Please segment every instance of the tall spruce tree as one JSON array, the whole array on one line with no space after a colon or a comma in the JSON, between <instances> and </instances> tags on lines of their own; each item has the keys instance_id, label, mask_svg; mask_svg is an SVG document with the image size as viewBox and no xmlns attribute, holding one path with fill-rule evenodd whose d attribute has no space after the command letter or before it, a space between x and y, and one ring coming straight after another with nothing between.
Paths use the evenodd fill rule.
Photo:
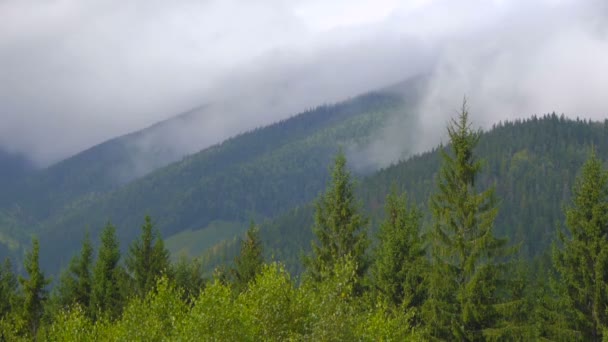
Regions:
<instances>
[{"instance_id":1,"label":"tall spruce tree","mask_svg":"<svg viewBox=\"0 0 608 342\"><path fill-rule=\"evenodd\" d=\"M123 271L119 263L121 255L119 248L119 243L115 234L116 228L109 222L103 230L101 234L101 243L98 253L98 257L93 270L93 281L91 303L92 312L96 318L103 317L116 318L121 313L124 298L120 286L123 283L122 278Z\"/></svg>"},{"instance_id":2,"label":"tall spruce tree","mask_svg":"<svg viewBox=\"0 0 608 342\"><path fill-rule=\"evenodd\" d=\"M93 247L90 240L88 232L84 238L80 254L79 256L75 256L71 261L68 270L60 277L60 283L57 289L59 303L61 307L67 307L74 304L79 304L85 312L90 313L92 281Z\"/></svg>"},{"instance_id":3,"label":"tall spruce tree","mask_svg":"<svg viewBox=\"0 0 608 342\"><path fill-rule=\"evenodd\" d=\"M582 172L576 181L573 190L572 203L566 210L566 232L560 232L559 236L563 248L554 250L554 265L559 275L558 281L565 287L564 296L565 305L570 309L572 327L579 332L584 341L601 341L608 330L608 316L607 312L608 304L608 174L593 150L591 155L582 168Z\"/></svg>"},{"instance_id":4,"label":"tall spruce tree","mask_svg":"<svg viewBox=\"0 0 608 342\"><path fill-rule=\"evenodd\" d=\"M235 287L240 291L244 290L249 282L254 279L257 274L261 271L264 262L262 241L259 236L259 230L255 224L252 221L246 233L245 239L241 243L240 254L235 259L235 268L233 269L234 283Z\"/></svg>"},{"instance_id":5,"label":"tall spruce tree","mask_svg":"<svg viewBox=\"0 0 608 342\"><path fill-rule=\"evenodd\" d=\"M500 258L507 254L505 247L506 241L496 238L493 233L494 222L498 212L493 187L483 191L476 190L476 181L483 164L474 156L474 149L480 137L480 131L472 131L465 100L458 119L453 119L448 127L451 153L442 150L443 161L437 181L438 190L432 197L430 203L433 219L433 228L431 236L432 248L432 265L429 280L429 296L424 307L424 315L429 339L471 341L484 340L484 334L493 330L500 319L497 306L500 302Z\"/></svg>"},{"instance_id":6,"label":"tall spruce tree","mask_svg":"<svg viewBox=\"0 0 608 342\"><path fill-rule=\"evenodd\" d=\"M382 298L386 299L395 306L401 306L406 309L420 308L426 298L426 273L428 269L428 264L424 242L420 235L420 229L422 214L415 206L409 206L405 194L398 196L394 186L386 199L385 209L386 217L380 228L378 235L379 242L374 254L374 263L372 267L372 279L374 287Z\"/></svg>"},{"instance_id":7,"label":"tall spruce tree","mask_svg":"<svg viewBox=\"0 0 608 342\"><path fill-rule=\"evenodd\" d=\"M154 232L151 218L146 215L144 224L142 226L142 232L140 237L131 244L127 257L126 262L127 269L134 279L137 295L144 296L155 286L158 279L163 273L169 270L170 263L168 250L164 247L164 243L158 232Z\"/></svg>"},{"instance_id":8,"label":"tall spruce tree","mask_svg":"<svg viewBox=\"0 0 608 342\"><path fill-rule=\"evenodd\" d=\"M44 309L44 305L47 295L45 288L50 282L44 275L39 266L39 241L35 237L32 241L32 250L26 254L24 265L28 278L19 277L23 291L23 317L29 329L31 335L35 340Z\"/></svg>"},{"instance_id":9,"label":"tall spruce tree","mask_svg":"<svg viewBox=\"0 0 608 342\"><path fill-rule=\"evenodd\" d=\"M326 191L315 203L316 207L313 230L318 240L312 242L312 255L305 259L305 264L309 275L313 280L320 281L326 278L329 273L333 272L336 263L346 257L352 258L356 264L357 279L361 279L368 268L369 262L366 252L369 242L367 235L367 227L368 221L360 212L360 205L355 201L354 188L350 173L346 167L346 159L344 153L340 150L337 154L331 174L331 181Z\"/></svg>"}]
</instances>

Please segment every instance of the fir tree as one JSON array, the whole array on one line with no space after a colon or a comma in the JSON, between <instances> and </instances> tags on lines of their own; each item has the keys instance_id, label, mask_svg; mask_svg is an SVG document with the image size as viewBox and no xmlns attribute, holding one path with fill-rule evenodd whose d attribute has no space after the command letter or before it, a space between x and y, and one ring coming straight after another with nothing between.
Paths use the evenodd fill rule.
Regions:
<instances>
[{"instance_id":1,"label":"fir tree","mask_svg":"<svg viewBox=\"0 0 608 342\"><path fill-rule=\"evenodd\" d=\"M393 188L387 197L386 204L386 217L380 228L378 235L379 243L375 251L375 261L372 267L372 273L374 288L379 292L381 297L385 298L395 306L401 306L408 309L421 307L426 297L426 289L425 276L428 266L424 244L420 236L421 212L415 207L408 206L406 195L398 196Z\"/></svg>"},{"instance_id":2,"label":"fir tree","mask_svg":"<svg viewBox=\"0 0 608 342\"><path fill-rule=\"evenodd\" d=\"M363 277L369 265L369 261L366 254L366 250L369 244L366 232L368 220L362 216L358 203L356 203L351 175L346 168L346 159L343 151L338 151L331 175L331 182L326 191L316 202L315 220L313 228L317 241L312 242L312 256L305 259L308 274L313 280L322 281L333 271L336 263L348 256L353 259L356 264L356 273L359 280Z\"/></svg>"},{"instance_id":3,"label":"fir tree","mask_svg":"<svg viewBox=\"0 0 608 342\"><path fill-rule=\"evenodd\" d=\"M6 315L16 308L15 307L18 287L18 281L13 271L13 267L9 258L6 258L0 270L0 320Z\"/></svg>"},{"instance_id":4,"label":"fir tree","mask_svg":"<svg viewBox=\"0 0 608 342\"><path fill-rule=\"evenodd\" d=\"M50 282L44 275L39 266L39 242L35 237L32 241L32 250L26 254L24 265L28 278L24 278L20 277L20 281L23 289L23 317L29 329L31 336L35 338L38 330L44 307L44 302L47 296L45 288Z\"/></svg>"},{"instance_id":5,"label":"fir tree","mask_svg":"<svg viewBox=\"0 0 608 342\"><path fill-rule=\"evenodd\" d=\"M432 246L432 264L429 282L429 298L425 304L424 313L430 339L437 339L472 341L484 339L484 334L494 328L499 318L497 306L500 302L499 293L500 258L508 253L504 248L506 241L496 238L493 233L493 225L498 212L495 203L494 186L481 192L476 189L476 180L483 164L473 154L481 133L471 129L465 102L457 120L453 120L448 127L451 152L442 151L443 162L438 179L438 191L433 196L430 203L433 217Z\"/></svg>"},{"instance_id":6,"label":"fir tree","mask_svg":"<svg viewBox=\"0 0 608 342\"><path fill-rule=\"evenodd\" d=\"M164 243L158 232L153 232L153 225L150 217L146 215L145 221L142 227L142 233L140 237L131 244L126 261L127 270L131 273L135 283L137 294L143 296L153 289L159 277L169 269L169 253L164 246Z\"/></svg>"},{"instance_id":7,"label":"fir tree","mask_svg":"<svg viewBox=\"0 0 608 342\"><path fill-rule=\"evenodd\" d=\"M58 287L58 299L61 307L66 307L75 304L80 305L82 309L86 311L90 308L92 285L92 276L93 248L88 233L87 233L83 242L80 255L73 258L66 273L61 276L60 283Z\"/></svg>"},{"instance_id":8,"label":"fir tree","mask_svg":"<svg viewBox=\"0 0 608 342\"><path fill-rule=\"evenodd\" d=\"M246 233L246 238L241 243L240 254L235 259L235 267L233 271L235 288L240 291L246 288L247 284L254 279L257 274L261 271L264 261L262 243L259 236L259 230L252 221Z\"/></svg>"},{"instance_id":9,"label":"fir tree","mask_svg":"<svg viewBox=\"0 0 608 342\"><path fill-rule=\"evenodd\" d=\"M572 204L566 209L566 232L561 232L559 236L563 249L554 249L554 264L559 274L559 282L565 287L564 300L572 315L573 328L579 332L585 341L601 341L608 326L608 316L606 311L608 306L608 172L602 168L602 164L593 150L589 159L582 167L582 171L573 188Z\"/></svg>"},{"instance_id":10,"label":"fir tree","mask_svg":"<svg viewBox=\"0 0 608 342\"><path fill-rule=\"evenodd\" d=\"M171 276L177 287L182 293L182 299L190 303L200 292L205 287L204 267L199 258L191 260L183 256L172 266Z\"/></svg>"},{"instance_id":11,"label":"fir tree","mask_svg":"<svg viewBox=\"0 0 608 342\"><path fill-rule=\"evenodd\" d=\"M122 270L119 264L120 256L119 244L115 234L115 227L109 222L101 233L101 243L98 253L98 257L93 270L93 281L91 303L92 311L95 317L106 316L110 318L116 318L119 314L122 308L123 300L123 294L120 287L123 282L122 277Z\"/></svg>"}]
</instances>

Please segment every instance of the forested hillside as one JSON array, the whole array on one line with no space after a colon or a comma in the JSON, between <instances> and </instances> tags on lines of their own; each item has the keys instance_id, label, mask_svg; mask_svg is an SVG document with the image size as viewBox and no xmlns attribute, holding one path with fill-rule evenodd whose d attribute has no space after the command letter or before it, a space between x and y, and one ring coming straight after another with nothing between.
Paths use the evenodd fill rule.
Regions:
<instances>
[{"instance_id":1,"label":"forested hillside","mask_svg":"<svg viewBox=\"0 0 608 342\"><path fill-rule=\"evenodd\" d=\"M476 151L484 160L484 170L475 185L485 187L495 184L500 208L496 223L497 235L508 237L513 243L521 243L521 255L527 258L537 257L549 252L549 248L557 236L556 231L564 222L563 208L569 200L574 179L592 147L602 160L608 160L608 120L602 123L568 119L552 114L546 116L497 124L487 132L483 133ZM421 208L427 228L430 218L428 207L429 199L434 187L441 160L438 149L411 158L360 180L358 196L372 220L372 228L376 229L384 214L383 210L385 197L393 184L400 191L406 192L410 201ZM271 254L287 262L288 268L297 273L300 269L299 256L310 248L313 205L299 207L264 224L262 228L262 236L271 248Z\"/></svg>"},{"instance_id":2,"label":"forested hillside","mask_svg":"<svg viewBox=\"0 0 608 342\"><path fill-rule=\"evenodd\" d=\"M403 98L396 94L384 92L364 95L336 105L321 106L281 122L243 134L211 147L109 192L110 184L102 185L109 179L86 170L100 172L116 164L101 157L116 158L121 156L124 145L115 140L98 147L103 153L84 153L56 166L58 175L71 184L62 192L50 191L31 202L24 200L23 206L18 197L13 206L19 206L21 215L14 220L11 231L36 233L42 241L50 241L41 250L44 265L54 269L67 263L70 256L77 248L83 233L87 229L95 238L107 221L117 224L120 241L131 241L136 235L140 217L154 213L159 228L165 236L188 230L202 229L216 220L242 223L251 218L271 217L296 205L310 201L324 187L326 166L339 145L364 146L374 132L383 126L386 119L404 106ZM34 178L29 181L45 183L48 174L44 174L43 179ZM36 209L38 205L46 206L41 215ZM65 184L55 178L50 184ZM84 190L92 191L83 196L77 195ZM92 187L78 183L80 178ZM85 159L93 158L95 162L88 164ZM112 154L112 145L120 150ZM105 164L101 169L95 168L98 163ZM91 190L100 186L106 191ZM23 241L23 235L13 234L18 237Z\"/></svg>"},{"instance_id":3,"label":"forested hillside","mask_svg":"<svg viewBox=\"0 0 608 342\"><path fill-rule=\"evenodd\" d=\"M28 175L36 169L33 163L23 156L17 153L12 153L5 150L0 146L0 184L3 188L13 183L17 180Z\"/></svg>"},{"instance_id":4,"label":"forested hillside","mask_svg":"<svg viewBox=\"0 0 608 342\"><path fill-rule=\"evenodd\" d=\"M23 263L24 275L18 279L8 258L0 269L0 338L11 340L59 340L379 340L418 341L425 340L504 341L518 340L601 341L606 337L608 313L608 257L608 169L605 164L608 121L601 123L568 120L554 115L498 125L485 134L472 128L465 105L462 111L448 126L449 145L388 168L357 183L348 168L345 153L337 152L324 190L313 205L306 205L259 226L252 221L242 238L222 246L235 249L233 262L219 263L209 275L200 259L181 259L173 263L160 233L150 216L140 219L139 235L123 253L117 229L108 222L94 244L89 234L83 236L79 249L49 292L50 279L40 267L42 243L35 237ZM534 256L546 254L540 269ZM294 277L284 265L300 273Z\"/></svg>"}]
</instances>

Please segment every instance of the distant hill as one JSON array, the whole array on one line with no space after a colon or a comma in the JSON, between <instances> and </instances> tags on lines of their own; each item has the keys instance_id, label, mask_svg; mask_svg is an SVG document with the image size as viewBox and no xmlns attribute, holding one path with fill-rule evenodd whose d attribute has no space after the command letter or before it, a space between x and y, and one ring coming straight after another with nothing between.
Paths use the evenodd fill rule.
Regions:
<instances>
[{"instance_id":1,"label":"distant hill","mask_svg":"<svg viewBox=\"0 0 608 342\"><path fill-rule=\"evenodd\" d=\"M201 109L197 108L133 133L112 139L88 149L49 167L38 170L31 170L23 177L13 181L12 192L0 196L0 208L10 208L18 205L26 210L33 220L43 220L63 210L74 201L93 197L117 188L158 168L169 164L184 157L187 153L168 143L160 137L171 135L172 131L182 126L188 126L190 121L197 119ZM7 171L14 173L27 166L14 163L13 168ZM13 159L6 159L0 150L0 167Z\"/></svg>"}]
</instances>

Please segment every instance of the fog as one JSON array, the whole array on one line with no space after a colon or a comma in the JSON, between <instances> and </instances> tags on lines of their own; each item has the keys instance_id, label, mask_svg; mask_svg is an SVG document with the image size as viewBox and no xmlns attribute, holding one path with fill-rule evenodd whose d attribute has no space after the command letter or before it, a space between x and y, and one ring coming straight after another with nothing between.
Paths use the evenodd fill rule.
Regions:
<instances>
[{"instance_id":1,"label":"fog","mask_svg":"<svg viewBox=\"0 0 608 342\"><path fill-rule=\"evenodd\" d=\"M29 0L6 0L0 3L0 148L23 153L43 167L102 141L140 129L196 107L191 120L173 123L158 139L175 153L191 153L240 132L279 120L320 104L334 102L421 74L430 75L416 104L396 117L365 152L372 164L384 165L409 153L423 151L441 141L446 122L467 95L474 123L484 127L501 120L555 111L566 115L602 119L608 116L608 103L603 95L608 87L608 8L603 1L399 1L311 1L287 0L247 1L201 1L179 0L168 2L135 0L127 3L114 0L56 0L44 2ZM138 141L140 150L159 143L153 134Z\"/></svg>"}]
</instances>

